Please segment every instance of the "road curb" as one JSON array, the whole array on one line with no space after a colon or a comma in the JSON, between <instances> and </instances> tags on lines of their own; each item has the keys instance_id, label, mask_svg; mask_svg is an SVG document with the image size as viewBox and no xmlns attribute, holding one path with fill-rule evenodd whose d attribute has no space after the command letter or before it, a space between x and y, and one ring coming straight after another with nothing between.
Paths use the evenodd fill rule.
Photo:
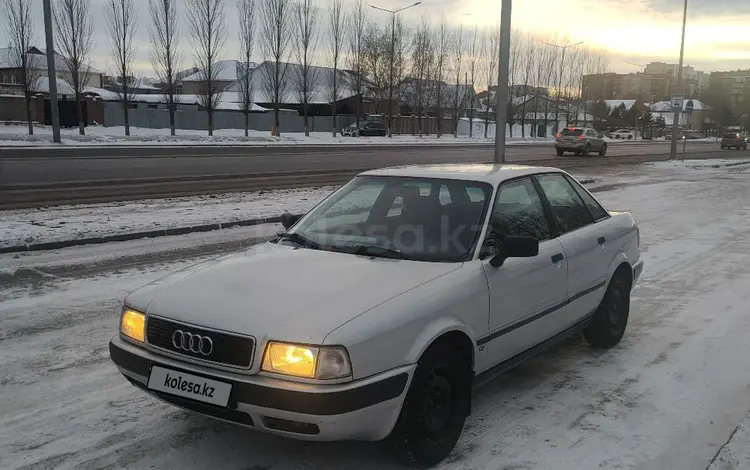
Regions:
<instances>
[{"instance_id":1,"label":"road curb","mask_svg":"<svg viewBox=\"0 0 750 470\"><path fill-rule=\"evenodd\" d=\"M226 222L179 227L157 230L134 232L68 240L21 245L6 247L0 247L0 254L19 253L35 251L42 251L94 244L102 244L112 242L127 241L148 238L153 238L211 231L229 228L270 224L276 224L281 222L281 216L258 218ZM581 180L581 184L590 184L596 182L596 178Z\"/></svg>"},{"instance_id":2,"label":"road curb","mask_svg":"<svg viewBox=\"0 0 750 470\"><path fill-rule=\"evenodd\" d=\"M42 251L94 244L102 244L111 242L126 241L148 238L155 238L165 236L182 235L192 233L206 232L228 228L280 223L281 216L263 218L249 219L227 222L180 227L158 230L153 230L109 235L69 240L4 247L0 247L0 254L18 253L36 251Z\"/></svg>"}]
</instances>

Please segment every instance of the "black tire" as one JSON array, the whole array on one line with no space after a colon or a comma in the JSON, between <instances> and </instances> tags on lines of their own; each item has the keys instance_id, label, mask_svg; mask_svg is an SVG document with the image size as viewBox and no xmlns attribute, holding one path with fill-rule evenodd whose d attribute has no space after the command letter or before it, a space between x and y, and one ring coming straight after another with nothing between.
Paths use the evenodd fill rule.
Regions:
<instances>
[{"instance_id":1,"label":"black tire","mask_svg":"<svg viewBox=\"0 0 750 470\"><path fill-rule=\"evenodd\" d=\"M599 155L602 156L606 156L607 150L608 147L606 143L604 144L603 144L600 151L599 150Z\"/></svg>"},{"instance_id":2,"label":"black tire","mask_svg":"<svg viewBox=\"0 0 750 470\"><path fill-rule=\"evenodd\" d=\"M462 432L471 401L471 376L469 360L447 342L441 342L433 345L424 353L418 364L398 420L393 430L387 439L401 462L411 467L428 468L438 464L450 455Z\"/></svg>"},{"instance_id":3,"label":"black tire","mask_svg":"<svg viewBox=\"0 0 750 470\"><path fill-rule=\"evenodd\" d=\"M586 144L582 153L583 156L589 156L591 152L591 148L589 144Z\"/></svg>"},{"instance_id":4,"label":"black tire","mask_svg":"<svg viewBox=\"0 0 750 470\"><path fill-rule=\"evenodd\" d=\"M560 157L564 155L565 151L561 149L556 149L557 156L561 156Z\"/></svg>"},{"instance_id":5,"label":"black tire","mask_svg":"<svg viewBox=\"0 0 750 470\"><path fill-rule=\"evenodd\" d=\"M628 281L623 274L616 273L610 282L604 297L588 325L583 332L584 337L589 344L594 347L607 349L616 346L624 335L628 323L630 300L630 290L628 286Z\"/></svg>"},{"instance_id":6,"label":"black tire","mask_svg":"<svg viewBox=\"0 0 750 470\"><path fill-rule=\"evenodd\" d=\"M725 146L723 145L721 145L721 150L724 150L725 148Z\"/></svg>"}]
</instances>

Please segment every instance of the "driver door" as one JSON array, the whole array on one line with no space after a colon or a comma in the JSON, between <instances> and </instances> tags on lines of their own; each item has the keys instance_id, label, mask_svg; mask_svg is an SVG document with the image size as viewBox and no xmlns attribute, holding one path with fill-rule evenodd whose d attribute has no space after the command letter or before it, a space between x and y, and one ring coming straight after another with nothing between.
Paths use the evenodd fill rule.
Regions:
<instances>
[{"instance_id":1,"label":"driver door","mask_svg":"<svg viewBox=\"0 0 750 470\"><path fill-rule=\"evenodd\" d=\"M484 269L487 277L490 295L489 334L479 339L478 344L489 348L489 356L493 364L499 364L551 337L559 331L557 325L564 316L567 293L567 261L564 257L562 244L556 239L552 239L547 215L536 187L530 176L503 183L498 190L485 240L482 247ZM539 255L529 258L509 258L498 268L490 266L489 260L497 251L504 237L509 236L533 236L539 240Z\"/></svg>"}]
</instances>

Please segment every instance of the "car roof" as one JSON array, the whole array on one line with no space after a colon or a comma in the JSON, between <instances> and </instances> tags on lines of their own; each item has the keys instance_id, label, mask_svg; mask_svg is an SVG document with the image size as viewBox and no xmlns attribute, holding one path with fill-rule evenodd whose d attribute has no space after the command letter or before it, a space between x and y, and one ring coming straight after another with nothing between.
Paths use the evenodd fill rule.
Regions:
<instances>
[{"instance_id":1,"label":"car roof","mask_svg":"<svg viewBox=\"0 0 750 470\"><path fill-rule=\"evenodd\" d=\"M375 176L448 179L484 182L492 184L498 184L509 179L532 174L554 172L564 173L564 171L553 167L519 165L507 164L502 165L488 164L473 164L467 163L464 164L403 165L371 170L360 173L359 176Z\"/></svg>"}]
</instances>

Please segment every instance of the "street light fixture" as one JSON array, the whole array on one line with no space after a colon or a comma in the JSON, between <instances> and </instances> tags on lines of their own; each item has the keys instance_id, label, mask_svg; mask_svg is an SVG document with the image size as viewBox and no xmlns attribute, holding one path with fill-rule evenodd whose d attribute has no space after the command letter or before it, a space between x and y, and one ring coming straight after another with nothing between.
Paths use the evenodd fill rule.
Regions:
<instances>
[{"instance_id":1,"label":"street light fixture","mask_svg":"<svg viewBox=\"0 0 750 470\"><path fill-rule=\"evenodd\" d=\"M395 24L396 14L403 11L416 6L422 3L420 0L410 5L396 10L391 10L373 5L369 5L374 9L390 13L392 17L391 32L390 64L389 79L389 99L388 122L388 137L392 139L392 119L393 105L394 69L395 47Z\"/></svg>"},{"instance_id":2,"label":"street light fixture","mask_svg":"<svg viewBox=\"0 0 750 470\"><path fill-rule=\"evenodd\" d=\"M685 36L688 0L684 0L684 5L682 29L681 44L678 68L677 87L678 93L681 93L683 88L683 62L684 56ZM680 114L682 111L682 105L673 109L673 123L670 153L670 161L676 158Z\"/></svg>"},{"instance_id":3,"label":"street light fixture","mask_svg":"<svg viewBox=\"0 0 750 470\"><path fill-rule=\"evenodd\" d=\"M549 43L544 43L550 46L561 49L562 55L560 65L560 71L558 76L557 91L558 102L555 108L555 129L559 132L559 104L561 96L561 85L565 56L567 49L583 44L583 41L574 44L562 45L553 44Z\"/></svg>"}]
</instances>

